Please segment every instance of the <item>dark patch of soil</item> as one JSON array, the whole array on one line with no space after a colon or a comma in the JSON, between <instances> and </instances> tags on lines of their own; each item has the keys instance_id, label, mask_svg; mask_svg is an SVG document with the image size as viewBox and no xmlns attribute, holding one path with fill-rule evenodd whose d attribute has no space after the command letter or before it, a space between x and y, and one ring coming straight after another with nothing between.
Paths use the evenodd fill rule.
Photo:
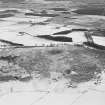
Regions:
<instances>
[{"instance_id":1,"label":"dark patch of soil","mask_svg":"<svg viewBox=\"0 0 105 105\"><path fill-rule=\"evenodd\" d=\"M0 76L0 81L5 82L12 80L16 80L16 78L12 76Z\"/></svg>"},{"instance_id":2,"label":"dark patch of soil","mask_svg":"<svg viewBox=\"0 0 105 105\"><path fill-rule=\"evenodd\" d=\"M26 77L17 79L22 82L27 82L31 80L33 78L30 76Z\"/></svg>"},{"instance_id":3,"label":"dark patch of soil","mask_svg":"<svg viewBox=\"0 0 105 105\"><path fill-rule=\"evenodd\" d=\"M95 36L105 37L105 29L97 29L96 31L92 31L92 35Z\"/></svg>"},{"instance_id":4,"label":"dark patch of soil","mask_svg":"<svg viewBox=\"0 0 105 105\"><path fill-rule=\"evenodd\" d=\"M81 8L79 9L72 12L74 12L78 14L84 15L82 14L87 15L103 15L104 16L105 15L105 11L104 8Z\"/></svg>"},{"instance_id":5,"label":"dark patch of soil","mask_svg":"<svg viewBox=\"0 0 105 105\"><path fill-rule=\"evenodd\" d=\"M43 35L41 36L42 35L38 36L37 37L46 39L55 41L64 42L72 42L72 38L67 37L63 36L58 36L54 37L49 35Z\"/></svg>"},{"instance_id":6,"label":"dark patch of soil","mask_svg":"<svg viewBox=\"0 0 105 105\"><path fill-rule=\"evenodd\" d=\"M4 14L13 13L19 13L19 11L17 10L3 10L5 11L0 11L0 13L6 13Z\"/></svg>"},{"instance_id":7,"label":"dark patch of soil","mask_svg":"<svg viewBox=\"0 0 105 105\"><path fill-rule=\"evenodd\" d=\"M59 11L67 11L67 9L65 8L50 8L50 10Z\"/></svg>"},{"instance_id":8,"label":"dark patch of soil","mask_svg":"<svg viewBox=\"0 0 105 105\"><path fill-rule=\"evenodd\" d=\"M55 35L63 35L61 34L65 35L68 34L72 32L79 31L89 31L86 29L81 29L83 28L79 29L74 29L62 31L52 34Z\"/></svg>"},{"instance_id":9,"label":"dark patch of soil","mask_svg":"<svg viewBox=\"0 0 105 105\"><path fill-rule=\"evenodd\" d=\"M64 11L66 12L61 12L59 13L66 14L72 14L69 12Z\"/></svg>"},{"instance_id":10,"label":"dark patch of soil","mask_svg":"<svg viewBox=\"0 0 105 105\"><path fill-rule=\"evenodd\" d=\"M13 17L15 15L11 14L1 14L0 17L1 18Z\"/></svg>"},{"instance_id":11,"label":"dark patch of soil","mask_svg":"<svg viewBox=\"0 0 105 105\"><path fill-rule=\"evenodd\" d=\"M63 53L63 50L59 49L54 49L49 51L48 50L48 54L54 55Z\"/></svg>"},{"instance_id":12,"label":"dark patch of soil","mask_svg":"<svg viewBox=\"0 0 105 105\"><path fill-rule=\"evenodd\" d=\"M64 34L68 34L73 31L70 30L66 30L64 31L59 32L52 34L55 35L59 35Z\"/></svg>"},{"instance_id":13,"label":"dark patch of soil","mask_svg":"<svg viewBox=\"0 0 105 105\"><path fill-rule=\"evenodd\" d=\"M97 49L101 50L105 50L105 46L100 45L93 43L88 42L84 42L84 45Z\"/></svg>"},{"instance_id":14,"label":"dark patch of soil","mask_svg":"<svg viewBox=\"0 0 105 105\"><path fill-rule=\"evenodd\" d=\"M0 38L0 42L13 46L23 46L23 44L20 44L9 41L1 39Z\"/></svg>"},{"instance_id":15,"label":"dark patch of soil","mask_svg":"<svg viewBox=\"0 0 105 105\"><path fill-rule=\"evenodd\" d=\"M35 16L48 17L55 17L60 15L57 14L43 14L31 13L25 13L26 16Z\"/></svg>"},{"instance_id":16,"label":"dark patch of soil","mask_svg":"<svg viewBox=\"0 0 105 105\"><path fill-rule=\"evenodd\" d=\"M10 63L10 62L14 62L15 60L18 56L14 56L8 55L10 56L0 56L0 60L7 61Z\"/></svg>"}]
</instances>

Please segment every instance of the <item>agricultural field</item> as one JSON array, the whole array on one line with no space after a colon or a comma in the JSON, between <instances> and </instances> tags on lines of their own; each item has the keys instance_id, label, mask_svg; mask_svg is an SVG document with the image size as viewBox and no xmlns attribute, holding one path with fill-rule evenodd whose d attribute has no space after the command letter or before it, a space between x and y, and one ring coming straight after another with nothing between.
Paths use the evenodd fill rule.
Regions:
<instances>
[{"instance_id":1,"label":"agricultural field","mask_svg":"<svg viewBox=\"0 0 105 105\"><path fill-rule=\"evenodd\" d=\"M0 0L0 105L105 105L104 96L105 98L105 7L104 0L70 0L15 0ZM89 100L87 103L87 99Z\"/></svg>"}]
</instances>

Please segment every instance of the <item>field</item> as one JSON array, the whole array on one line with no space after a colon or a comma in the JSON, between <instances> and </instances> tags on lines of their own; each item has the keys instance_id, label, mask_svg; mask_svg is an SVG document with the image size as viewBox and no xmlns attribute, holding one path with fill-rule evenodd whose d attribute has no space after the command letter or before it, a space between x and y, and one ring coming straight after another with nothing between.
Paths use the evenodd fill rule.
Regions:
<instances>
[{"instance_id":1,"label":"field","mask_svg":"<svg viewBox=\"0 0 105 105\"><path fill-rule=\"evenodd\" d=\"M96 81L99 77L97 76L100 75L104 68L104 63L105 63L103 59L104 55L104 52L95 50L90 50L87 48L78 47L69 45L63 45L65 46L53 47L43 47L29 48L25 48L9 49L7 50L5 49L0 52L0 59L1 67L0 65L1 74L0 72L1 78L0 76L0 81L18 80L20 81L24 80L28 81L33 78L35 78L35 76L40 79L45 78L58 80L60 78L64 78L68 79L71 83L76 83L78 84L83 82L87 82L91 80L92 80ZM61 73L61 77L58 75L57 79L56 77L51 78L54 71L56 75L57 74Z\"/></svg>"},{"instance_id":2,"label":"field","mask_svg":"<svg viewBox=\"0 0 105 105\"><path fill-rule=\"evenodd\" d=\"M0 5L0 105L40 105L86 105L98 105L99 101L101 105L104 105L105 87L105 7L104 0L71 0L30 0L24 1L16 0L18 1L12 0L1 0ZM85 99L85 104L83 100L83 104L77 104L76 102L80 103L79 98L81 99L81 96ZM93 100L92 96L97 96ZM86 101L88 96L89 102ZM36 102L32 101L36 99ZM16 101L20 99L22 101ZM92 101L94 103L88 103ZM85 98L83 96L87 95ZM31 101L31 104L28 102Z\"/></svg>"}]
</instances>

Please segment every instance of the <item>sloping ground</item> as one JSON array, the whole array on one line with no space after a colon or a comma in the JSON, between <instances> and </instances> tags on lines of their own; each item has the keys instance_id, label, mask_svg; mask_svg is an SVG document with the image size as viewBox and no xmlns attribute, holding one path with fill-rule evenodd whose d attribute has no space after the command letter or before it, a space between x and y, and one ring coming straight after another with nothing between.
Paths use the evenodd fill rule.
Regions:
<instances>
[{"instance_id":1,"label":"sloping ground","mask_svg":"<svg viewBox=\"0 0 105 105\"><path fill-rule=\"evenodd\" d=\"M42 79L46 78L49 79L59 80L59 78L65 78L69 80L71 84L72 83L76 83L76 84L98 79L100 77L98 76L104 69L104 63L105 65L104 56L104 52L96 50L92 50L80 47L72 46L61 46L59 47L45 47L27 48L8 49L1 50L0 53L0 81L18 80L23 81L28 81L33 78L37 78ZM53 73L57 74L54 77Z\"/></svg>"}]
</instances>

